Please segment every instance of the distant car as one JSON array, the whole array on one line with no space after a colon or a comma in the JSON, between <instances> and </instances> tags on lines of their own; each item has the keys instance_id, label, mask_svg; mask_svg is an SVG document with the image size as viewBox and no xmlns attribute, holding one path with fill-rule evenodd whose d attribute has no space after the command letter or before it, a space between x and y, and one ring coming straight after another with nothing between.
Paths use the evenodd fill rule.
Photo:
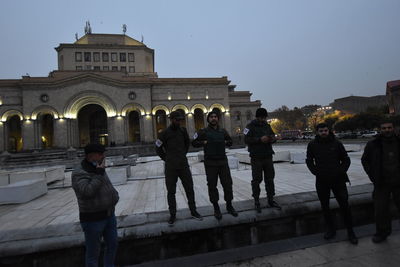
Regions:
<instances>
[{"instance_id":1,"label":"distant car","mask_svg":"<svg viewBox=\"0 0 400 267\"><path fill-rule=\"evenodd\" d=\"M375 137L379 134L378 133L377 131L371 131L366 133L365 133L360 136L363 138L370 138Z\"/></svg>"},{"instance_id":2,"label":"distant car","mask_svg":"<svg viewBox=\"0 0 400 267\"><path fill-rule=\"evenodd\" d=\"M341 139L357 139L357 133L349 132L341 132L339 133L335 133L336 138Z\"/></svg>"}]
</instances>

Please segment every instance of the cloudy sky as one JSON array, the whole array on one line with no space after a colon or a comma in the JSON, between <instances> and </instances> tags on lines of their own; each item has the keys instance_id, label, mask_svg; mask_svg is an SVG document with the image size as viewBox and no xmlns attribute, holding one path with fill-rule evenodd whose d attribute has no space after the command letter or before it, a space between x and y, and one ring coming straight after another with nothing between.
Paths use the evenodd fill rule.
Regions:
<instances>
[{"instance_id":1,"label":"cloudy sky","mask_svg":"<svg viewBox=\"0 0 400 267\"><path fill-rule=\"evenodd\" d=\"M252 100L260 99L267 109L271 110L286 104L291 108L308 104L329 104L333 99L351 95L371 96L385 93L386 81L400 79L400 1L396 0L212 0L129 0L125 1L63 0L2 0L0 12L0 79L16 79L27 73L32 76L47 76L49 72L57 68L55 47L60 43L74 43L76 33L81 37L84 31L85 22L89 19L94 33L122 33L122 25L127 24L127 34L140 41L143 35L145 44L155 50L155 67L159 77L217 77L226 76L237 86L237 90L248 90L253 92Z\"/></svg>"}]
</instances>

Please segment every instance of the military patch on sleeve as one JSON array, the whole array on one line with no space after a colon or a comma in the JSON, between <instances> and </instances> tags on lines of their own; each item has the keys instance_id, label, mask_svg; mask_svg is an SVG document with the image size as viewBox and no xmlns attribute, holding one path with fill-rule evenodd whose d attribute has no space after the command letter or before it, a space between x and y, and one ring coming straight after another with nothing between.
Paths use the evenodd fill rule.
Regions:
<instances>
[{"instance_id":1,"label":"military patch on sleeve","mask_svg":"<svg viewBox=\"0 0 400 267\"><path fill-rule=\"evenodd\" d=\"M246 127L243 131L243 134L246 135L248 134L250 130L247 128Z\"/></svg>"},{"instance_id":2,"label":"military patch on sleeve","mask_svg":"<svg viewBox=\"0 0 400 267\"><path fill-rule=\"evenodd\" d=\"M161 147L163 143L160 139L157 139L155 143L157 147Z\"/></svg>"},{"instance_id":3,"label":"military patch on sleeve","mask_svg":"<svg viewBox=\"0 0 400 267\"><path fill-rule=\"evenodd\" d=\"M194 140L198 138L198 136L197 131L193 136L193 138Z\"/></svg>"}]
</instances>

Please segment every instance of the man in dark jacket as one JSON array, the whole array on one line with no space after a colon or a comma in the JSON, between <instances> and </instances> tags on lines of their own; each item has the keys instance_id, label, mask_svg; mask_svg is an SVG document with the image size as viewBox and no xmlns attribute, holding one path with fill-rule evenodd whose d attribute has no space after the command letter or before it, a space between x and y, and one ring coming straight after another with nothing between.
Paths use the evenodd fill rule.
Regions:
<instances>
[{"instance_id":1,"label":"man in dark jacket","mask_svg":"<svg viewBox=\"0 0 400 267\"><path fill-rule=\"evenodd\" d=\"M96 144L90 144L85 147L85 158L81 163L80 167L73 171L72 176L72 186L75 192L78 201L80 222L85 235L86 257L86 266L98 267L98 258L100 253L101 239L103 238L105 243L104 266L110 267L114 265L114 261L117 249L117 225L114 213L116 205L119 199L118 193L111 183L105 171L104 155L105 149L102 145Z\"/></svg>"},{"instance_id":2,"label":"man in dark jacket","mask_svg":"<svg viewBox=\"0 0 400 267\"><path fill-rule=\"evenodd\" d=\"M365 171L374 185L373 197L375 210L376 232L372 239L373 243L379 243L385 240L391 233L391 226L390 199L393 198L394 202L400 212L400 139L394 134L394 124L389 121L385 121L380 126L381 131L379 136L367 143L362 158L362 164Z\"/></svg>"},{"instance_id":3,"label":"man in dark jacket","mask_svg":"<svg viewBox=\"0 0 400 267\"><path fill-rule=\"evenodd\" d=\"M157 153L164 162L165 160L165 175L167 191L167 197L170 214L169 224L173 225L176 219L176 184L179 176L185 191L188 201L189 208L191 212L192 217L199 220L203 220L201 216L196 210L195 201L195 196L193 188L193 181L192 176L186 156L189 148L190 142L186 128L181 127L180 123L184 118L179 111L173 111L170 115L171 124L168 128L161 132L159 138L156 142L156 149Z\"/></svg>"},{"instance_id":4,"label":"man in dark jacket","mask_svg":"<svg viewBox=\"0 0 400 267\"><path fill-rule=\"evenodd\" d=\"M357 244L358 240L353 230L353 225L351 211L348 202L348 193L346 184L349 180L346 172L350 165L350 159L343 145L329 130L327 124L323 123L317 125L316 129L317 133L316 137L308 145L306 162L309 169L316 177L316 189L327 227L327 231L323 237L328 240L335 237L336 233L336 227L329 207L330 193L332 191L339 205L348 234L349 241L353 244Z\"/></svg>"},{"instance_id":5,"label":"man in dark jacket","mask_svg":"<svg viewBox=\"0 0 400 267\"><path fill-rule=\"evenodd\" d=\"M207 116L208 127L200 130L193 136L192 146L197 147L204 147L204 163L207 179L208 191L210 200L214 208L214 215L217 220L222 220L222 214L220 210L218 202L219 198L219 193L217 188L218 176L220 177L220 181L224 191L224 198L226 202L226 210L233 216L237 218L238 214L232 206L233 195L232 188L232 179L228 163L227 157L225 153L225 146L232 146L232 140L231 138L225 129L219 127L218 123L219 119L218 114L212 111Z\"/></svg>"},{"instance_id":6,"label":"man in dark jacket","mask_svg":"<svg viewBox=\"0 0 400 267\"><path fill-rule=\"evenodd\" d=\"M252 172L252 181L251 181L253 197L255 202L255 208L258 213L261 213L261 207L259 199L260 193L260 184L263 180L263 172L264 174L265 185L267 196L269 207L274 207L278 209L282 209L274 200L275 190L274 181L275 173L273 163L273 156L274 152L271 144L276 141L274 132L266 120L268 114L266 108L258 108L256 111L256 119L246 126L244 130L245 142L248 146L248 151L250 152Z\"/></svg>"}]
</instances>

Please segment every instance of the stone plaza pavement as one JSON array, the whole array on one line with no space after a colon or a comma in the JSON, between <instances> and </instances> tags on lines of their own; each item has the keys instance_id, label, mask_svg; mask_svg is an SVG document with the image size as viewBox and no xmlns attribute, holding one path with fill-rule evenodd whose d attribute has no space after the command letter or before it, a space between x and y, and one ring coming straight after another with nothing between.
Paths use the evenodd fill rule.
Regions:
<instances>
[{"instance_id":1,"label":"stone plaza pavement","mask_svg":"<svg viewBox=\"0 0 400 267\"><path fill-rule=\"evenodd\" d=\"M367 267L386 266L399 266L400 258L400 233L397 232L390 237L388 241L381 244L373 244L370 237L364 237L359 239L359 244L355 246L346 241L324 244L317 246L266 256L254 258L254 259L237 262L232 262L221 265L215 265L221 267L274 267L289 266L300 267L317 266L344 267L363 266Z\"/></svg>"},{"instance_id":2,"label":"stone plaza pavement","mask_svg":"<svg viewBox=\"0 0 400 267\"><path fill-rule=\"evenodd\" d=\"M322 234L316 234L275 241L249 246L207 253L155 262L146 263L134 266L143 267L164 267L187 266L195 267L200 266L231 267L299 267L322 266L353 267L353 266L376 267L386 267L398 266L400 261L400 226L397 220L393 221L394 231L385 242L378 244L374 244L371 240L371 236L374 232L375 226L371 224L354 228L360 238L357 246L351 244L347 241L345 230L339 230L335 239L331 241L327 241L322 238Z\"/></svg>"},{"instance_id":3,"label":"stone plaza pavement","mask_svg":"<svg viewBox=\"0 0 400 267\"><path fill-rule=\"evenodd\" d=\"M43 196L24 204L0 205L0 232L19 229L23 229L78 222L78 207L74 192L70 186L70 171L64 181L54 184L47 194ZM120 200L116 208L116 216L154 212L167 210L166 188L163 173L163 162L157 157L139 158L139 164L131 167L132 175L127 184L115 186L120 195ZM316 178L310 174L305 164L291 164L287 162L275 163L276 176L275 180L277 196L303 192L315 191L314 183ZM190 153L188 157L193 175L196 203L198 207L210 206L203 162L198 161L196 153ZM251 167L246 164L239 164L239 168L231 170L233 180L234 202L252 199L251 192ZM352 162L348 173L351 181L351 186L366 184L370 182L362 168L360 160L362 153L363 144L358 143L354 146L361 148L359 151L349 153ZM280 144L275 146L275 151L305 151L306 147L305 143L297 144ZM178 209L187 208L187 200L182 186L179 181L176 195ZM220 204L224 203L222 189L219 184ZM233 154L244 149L228 150L228 154ZM265 196L265 190L262 184L262 196ZM179 210L177 216L179 221ZM165 217L165 221L169 218Z\"/></svg>"}]
</instances>

